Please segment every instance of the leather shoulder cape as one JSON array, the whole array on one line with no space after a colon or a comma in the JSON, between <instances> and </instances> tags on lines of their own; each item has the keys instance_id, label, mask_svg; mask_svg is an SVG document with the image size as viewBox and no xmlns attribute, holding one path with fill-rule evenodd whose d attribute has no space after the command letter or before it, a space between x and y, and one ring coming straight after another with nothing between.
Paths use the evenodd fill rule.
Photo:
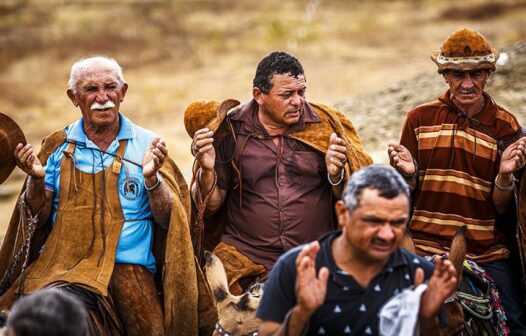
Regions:
<instances>
[{"instance_id":1,"label":"leather shoulder cape","mask_svg":"<svg viewBox=\"0 0 526 336\"><path fill-rule=\"evenodd\" d=\"M304 129L290 134L290 137L302 142L313 148L324 156L329 146L329 141L331 133L335 133L346 142L348 160L345 166L346 180L354 172L361 168L373 163L372 159L363 147L356 130L350 120L342 113L325 105L314 103L309 103L322 122L311 123L307 123ZM210 251L217 245L225 228L226 222L226 211L224 205L213 215L205 219L203 248ZM215 145L217 146L224 138L228 133L227 122L224 121L217 132L221 134ZM192 183L199 167L196 161Z\"/></svg>"},{"instance_id":2,"label":"leather shoulder cape","mask_svg":"<svg viewBox=\"0 0 526 336\"><path fill-rule=\"evenodd\" d=\"M346 179L355 171L365 166L372 164L372 160L363 147L356 130L351 122L343 113L321 104L309 103L319 117L321 122L306 124L303 130L288 135L304 143L318 151L321 155L325 155L328 148L331 133L335 133L346 142L348 158L346 166ZM193 239L195 246L201 247L205 250L212 251L219 242L227 224L227 217L226 206L223 205L214 215L204 218L204 227L199 228L203 223L194 222L193 231L194 235ZM214 306L212 296L200 268L197 267L199 290L199 312L200 334L208 334L214 330L214 325L217 320L217 312ZM226 117L214 135L214 143L217 147L225 137L231 134ZM198 205L192 202L193 219L198 218ZM194 182L199 165L196 160L194 165L192 183ZM201 243L200 231L204 230ZM202 262L198 257L196 264ZM201 250L196 252L200 254Z\"/></svg>"},{"instance_id":3,"label":"leather shoulder cape","mask_svg":"<svg viewBox=\"0 0 526 336\"><path fill-rule=\"evenodd\" d=\"M154 243L153 250L157 264L156 282L159 290L163 292L160 298L164 306L165 328L166 334L196 335L198 331L197 301L198 295L195 262L189 229L191 201L188 186L178 167L171 158L168 156L160 172L172 195L172 208L169 229L165 230L154 224ZM12 214L4 240L0 250L0 275L5 276L13 261L13 257L20 249L27 234L27 228L21 224L19 208L19 200ZM43 165L51 155L66 140L65 131L61 129L52 133L44 139L38 156ZM29 262L34 261L38 256L38 250L45 241L49 232L45 230L37 230L32 240L29 255ZM22 262L20 262L14 273L13 281L20 275ZM20 194L24 192L26 183Z\"/></svg>"}]
</instances>

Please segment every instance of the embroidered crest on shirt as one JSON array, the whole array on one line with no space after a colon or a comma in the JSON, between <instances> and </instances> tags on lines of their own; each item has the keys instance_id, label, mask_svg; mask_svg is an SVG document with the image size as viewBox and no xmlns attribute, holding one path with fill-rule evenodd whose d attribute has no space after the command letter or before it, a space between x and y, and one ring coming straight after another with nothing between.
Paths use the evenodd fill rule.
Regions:
<instances>
[{"instance_id":1,"label":"embroidered crest on shirt","mask_svg":"<svg viewBox=\"0 0 526 336\"><path fill-rule=\"evenodd\" d=\"M132 176L131 175L128 179L128 186L125 179L120 183L119 187L119 191L120 193L125 199L133 201L138 199L140 195L142 189L142 185L140 179L136 177Z\"/></svg>"}]
</instances>

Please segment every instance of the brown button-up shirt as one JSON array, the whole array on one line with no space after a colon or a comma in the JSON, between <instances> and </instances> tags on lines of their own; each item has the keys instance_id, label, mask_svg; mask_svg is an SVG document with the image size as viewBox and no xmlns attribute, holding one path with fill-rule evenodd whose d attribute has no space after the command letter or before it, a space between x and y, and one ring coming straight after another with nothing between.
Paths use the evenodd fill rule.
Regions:
<instances>
[{"instance_id":1,"label":"brown button-up shirt","mask_svg":"<svg viewBox=\"0 0 526 336\"><path fill-rule=\"evenodd\" d=\"M282 253L294 247L312 240L333 229L332 207L333 203L332 189L327 180L327 172L323 154L297 140L287 137L287 134L304 129L305 123L322 122L307 103L298 123L293 125L279 138L278 147L270 137L257 117L257 103L252 100L230 116L231 122L236 134L236 141L231 137L226 137L219 146L217 153L216 170L218 177L218 187L228 191L226 202L229 222L222 238L224 242L234 246L253 261L261 264L270 269ZM233 161L240 171L241 181L231 162L224 163L234 155Z\"/></svg>"}]
</instances>

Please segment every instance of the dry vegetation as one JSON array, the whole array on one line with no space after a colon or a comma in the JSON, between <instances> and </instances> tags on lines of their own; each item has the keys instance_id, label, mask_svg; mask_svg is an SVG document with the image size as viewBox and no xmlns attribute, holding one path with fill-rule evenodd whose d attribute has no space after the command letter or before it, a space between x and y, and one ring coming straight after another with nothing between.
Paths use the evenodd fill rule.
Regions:
<instances>
[{"instance_id":1,"label":"dry vegetation","mask_svg":"<svg viewBox=\"0 0 526 336\"><path fill-rule=\"evenodd\" d=\"M453 30L466 26L482 31L498 49L526 39L526 3L522 1L463 1L461 7L457 1L303 0L280 1L276 0L159 1L73 0L5 0L0 4L0 111L12 116L21 125L31 143L38 144L42 137L76 119L79 114L64 95L69 67L74 60L90 55L103 54L113 56L123 65L130 88L122 109L124 113L143 126L153 129L167 139L172 155L187 175L190 168L189 139L182 125L182 117L185 107L193 100L236 98L243 101L249 99L253 73L260 58L274 50L288 50L300 58L307 72L309 99L330 104L346 100L339 105L349 109L349 98L359 96L370 101L379 98L372 93L382 90L381 97L397 82L425 73L432 74L435 70L429 56ZM364 118L365 113L374 114L382 109L373 105L360 110L353 104L351 114L371 151L381 151L386 141L380 137L371 135L381 129L389 129L390 135L398 133L399 123L388 123L388 118L375 118L376 128L365 127L371 119ZM14 200L13 191L19 188L22 176L18 171L0 190L0 232L6 223ZM406 87L410 96L420 96L426 89L410 82Z\"/></svg>"}]
</instances>

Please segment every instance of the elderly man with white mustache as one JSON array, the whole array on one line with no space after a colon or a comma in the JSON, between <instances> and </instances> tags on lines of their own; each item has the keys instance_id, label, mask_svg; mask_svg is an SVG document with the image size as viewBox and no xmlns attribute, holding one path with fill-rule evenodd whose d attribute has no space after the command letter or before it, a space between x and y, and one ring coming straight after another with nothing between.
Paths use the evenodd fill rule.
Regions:
<instances>
[{"instance_id":1,"label":"elderly man with white mustache","mask_svg":"<svg viewBox=\"0 0 526 336\"><path fill-rule=\"evenodd\" d=\"M179 171L169 157L165 142L153 133L132 123L119 110L128 88L119 65L115 60L99 56L80 60L72 66L67 94L74 106L80 108L82 115L80 119L45 139L41 152L37 158L30 144L19 144L15 150L17 164L28 176L25 190L22 196L22 211L29 213L29 230L35 255L28 259L32 263L8 289L0 288L3 293L0 302L2 308L10 306L17 291L24 294L45 287L57 287L81 298L90 312L91 334L164 335L165 326L159 293L163 292L162 288L156 289L155 274L162 284L161 268L166 268L165 241L156 251L157 238L169 236L173 226L186 228L186 210L178 181L182 181ZM187 239L187 250L191 251L191 241ZM9 282L4 275L3 288ZM171 302L170 312L176 310ZM182 244L185 239L175 238Z\"/></svg>"}]
</instances>

